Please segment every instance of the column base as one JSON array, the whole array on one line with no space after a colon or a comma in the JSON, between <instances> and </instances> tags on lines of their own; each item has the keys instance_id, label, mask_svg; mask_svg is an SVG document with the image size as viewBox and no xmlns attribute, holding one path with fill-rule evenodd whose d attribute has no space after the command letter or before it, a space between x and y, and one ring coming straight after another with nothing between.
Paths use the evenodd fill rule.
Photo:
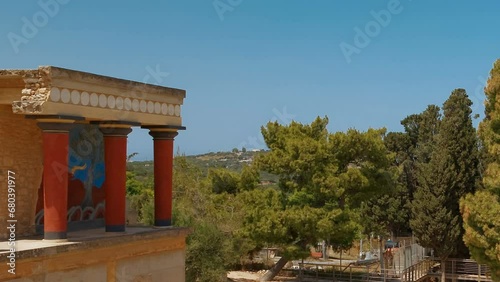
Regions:
<instances>
[{"instance_id":1,"label":"column base","mask_svg":"<svg viewBox=\"0 0 500 282\"><path fill-rule=\"evenodd\" d=\"M125 232L125 225L106 225L105 228L105 232Z\"/></svg>"},{"instance_id":2,"label":"column base","mask_svg":"<svg viewBox=\"0 0 500 282\"><path fill-rule=\"evenodd\" d=\"M67 239L67 232L44 232L44 240L63 240Z\"/></svg>"},{"instance_id":3,"label":"column base","mask_svg":"<svg viewBox=\"0 0 500 282\"><path fill-rule=\"evenodd\" d=\"M159 227L168 227L172 226L172 221L170 220L155 220L155 222L154 226Z\"/></svg>"}]
</instances>

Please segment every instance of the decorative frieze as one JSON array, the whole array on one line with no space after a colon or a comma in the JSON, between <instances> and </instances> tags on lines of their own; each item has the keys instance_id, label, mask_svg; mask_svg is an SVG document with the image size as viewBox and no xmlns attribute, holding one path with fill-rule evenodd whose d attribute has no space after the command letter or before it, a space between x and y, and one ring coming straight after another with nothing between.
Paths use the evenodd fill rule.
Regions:
<instances>
[{"instance_id":1,"label":"decorative frieze","mask_svg":"<svg viewBox=\"0 0 500 282\"><path fill-rule=\"evenodd\" d=\"M46 88L39 88L34 92L30 89L23 89L23 95L26 91L27 96L23 96L23 100L15 103L15 112L22 112L37 113L41 111L41 107L46 100L56 103L71 104L81 106L95 107L109 109L124 111L128 111L151 114L180 117L181 115L181 106L162 102L148 100L124 97L100 93L90 93L83 91L67 89L66 88L60 89L56 87L52 87L49 92Z\"/></svg>"},{"instance_id":2,"label":"decorative frieze","mask_svg":"<svg viewBox=\"0 0 500 282\"><path fill-rule=\"evenodd\" d=\"M0 91L3 98L3 103L11 103L14 113L29 115L61 115L80 116L89 121L104 120L137 122L143 125L157 125L182 126L181 107L185 97L185 90L154 85L66 69L49 66L31 70L0 70L0 78L5 86Z\"/></svg>"}]
</instances>

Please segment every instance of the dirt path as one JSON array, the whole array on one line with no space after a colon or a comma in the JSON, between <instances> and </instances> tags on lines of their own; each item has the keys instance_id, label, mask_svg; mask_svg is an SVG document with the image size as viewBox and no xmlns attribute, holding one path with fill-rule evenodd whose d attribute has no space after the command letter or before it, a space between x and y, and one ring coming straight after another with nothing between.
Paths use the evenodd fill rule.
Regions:
<instances>
[{"instance_id":1,"label":"dirt path","mask_svg":"<svg viewBox=\"0 0 500 282\"><path fill-rule=\"evenodd\" d=\"M264 272L256 272L236 271L232 271L227 274L228 281L241 282L253 282L258 281ZM277 277L276 280L270 281L281 282L285 281L289 282L293 282L298 281L293 278Z\"/></svg>"},{"instance_id":2,"label":"dirt path","mask_svg":"<svg viewBox=\"0 0 500 282\"><path fill-rule=\"evenodd\" d=\"M255 272L235 271L232 271L228 273L227 277L232 280L235 281L240 282L259 281L257 280L261 277L260 276L259 274Z\"/></svg>"}]
</instances>

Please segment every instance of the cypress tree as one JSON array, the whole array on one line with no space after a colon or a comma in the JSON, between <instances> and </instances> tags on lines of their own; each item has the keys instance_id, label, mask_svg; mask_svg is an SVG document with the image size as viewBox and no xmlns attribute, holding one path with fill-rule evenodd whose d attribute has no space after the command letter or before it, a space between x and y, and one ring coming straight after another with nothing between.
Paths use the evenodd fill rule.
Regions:
<instances>
[{"instance_id":1,"label":"cypress tree","mask_svg":"<svg viewBox=\"0 0 500 282\"><path fill-rule=\"evenodd\" d=\"M479 136L486 155L482 160L482 167L484 171L482 184L483 188L473 195L471 194L461 201L461 211L463 216L465 232L464 240L470 251L472 257L480 263L485 263L490 267L492 276L495 281L500 281L500 170L500 60L497 60L491 71L487 86L485 89L486 98L485 109L485 117L479 126Z\"/></svg>"},{"instance_id":2,"label":"cypress tree","mask_svg":"<svg viewBox=\"0 0 500 282\"><path fill-rule=\"evenodd\" d=\"M412 219L410 223L414 233L422 246L432 248L437 256L442 260L443 282L445 272L444 261L452 255L463 254L465 247L461 242L463 231L459 207L460 198L475 190L475 186L479 176L478 164L479 158L477 139L471 117L472 112L471 107L472 103L468 97L464 89L455 89L444 104L443 108L444 116L439 125L439 133L435 138L435 145L430 153L430 162L426 164L420 164L419 181L412 206Z\"/></svg>"}]
</instances>

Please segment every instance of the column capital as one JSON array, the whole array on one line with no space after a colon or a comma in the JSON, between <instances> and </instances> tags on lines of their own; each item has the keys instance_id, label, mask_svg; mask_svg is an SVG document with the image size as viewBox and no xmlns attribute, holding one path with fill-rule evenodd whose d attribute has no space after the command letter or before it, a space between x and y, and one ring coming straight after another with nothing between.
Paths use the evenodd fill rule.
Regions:
<instances>
[{"instance_id":1,"label":"column capital","mask_svg":"<svg viewBox=\"0 0 500 282\"><path fill-rule=\"evenodd\" d=\"M163 125L154 125L144 126L144 125L140 128L148 129L150 130L149 134L153 137L154 140L173 140L178 134L178 130L184 130L187 128L183 126Z\"/></svg>"},{"instance_id":2,"label":"column capital","mask_svg":"<svg viewBox=\"0 0 500 282\"><path fill-rule=\"evenodd\" d=\"M130 126L128 127L120 127L104 126L100 126L99 129L105 138L106 137L127 137L130 132L132 132L132 130Z\"/></svg>"},{"instance_id":3,"label":"column capital","mask_svg":"<svg viewBox=\"0 0 500 282\"><path fill-rule=\"evenodd\" d=\"M85 118L77 116L53 115L28 115L24 117L28 119L33 119L37 120L39 128L41 128L43 132L47 132L60 133L68 132L74 125L75 121L81 121Z\"/></svg>"},{"instance_id":4,"label":"column capital","mask_svg":"<svg viewBox=\"0 0 500 282\"><path fill-rule=\"evenodd\" d=\"M108 137L127 137L128 134L132 131L131 127L140 125L139 123L122 121L96 121L90 123L99 125L99 128L103 135L103 136Z\"/></svg>"},{"instance_id":5,"label":"column capital","mask_svg":"<svg viewBox=\"0 0 500 282\"><path fill-rule=\"evenodd\" d=\"M178 134L178 132L176 131L166 131L150 130L149 134L152 136L154 140L174 140L174 139Z\"/></svg>"},{"instance_id":6,"label":"column capital","mask_svg":"<svg viewBox=\"0 0 500 282\"><path fill-rule=\"evenodd\" d=\"M37 126L44 132L61 133L66 133L70 131L74 126L75 125L73 120L38 120Z\"/></svg>"}]
</instances>

